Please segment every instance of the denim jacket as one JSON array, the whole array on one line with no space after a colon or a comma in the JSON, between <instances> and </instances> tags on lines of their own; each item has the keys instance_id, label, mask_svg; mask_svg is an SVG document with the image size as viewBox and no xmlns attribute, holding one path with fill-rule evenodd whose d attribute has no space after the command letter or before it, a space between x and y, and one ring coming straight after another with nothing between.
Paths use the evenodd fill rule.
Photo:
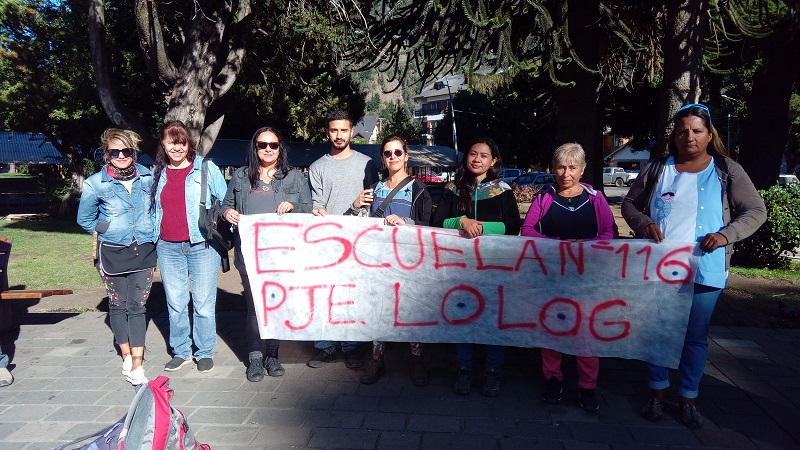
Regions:
<instances>
[{"instance_id":1,"label":"denim jacket","mask_svg":"<svg viewBox=\"0 0 800 450\"><path fill-rule=\"evenodd\" d=\"M192 244L204 242L205 238L200 231L198 222L199 216L201 185L201 173L203 158L199 154L194 159L192 169L187 176L185 189L186 199L185 203L190 240ZM222 201L227 190L227 184L218 166L217 167L210 159L208 163L206 206L208 210L211 206L211 196L215 197ZM154 222L156 234L160 234L161 221L163 217L163 208L161 204L161 193L167 181L166 166L162 171L158 184L155 197L155 215Z\"/></svg>"},{"instance_id":2,"label":"denim jacket","mask_svg":"<svg viewBox=\"0 0 800 450\"><path fill-rule=\"evenodd\" d=\"M109 175L105 166L99 171L85 180L78 210L77 223L89 233L97 231L99 241L120 245L130 245L134 240L138 243L155 242L157 235L150 206L150 191L153 181L153 175L146 167L136 164L137 175L134 179L130 194L122 183Z\"/></svg>"}]
</instances>

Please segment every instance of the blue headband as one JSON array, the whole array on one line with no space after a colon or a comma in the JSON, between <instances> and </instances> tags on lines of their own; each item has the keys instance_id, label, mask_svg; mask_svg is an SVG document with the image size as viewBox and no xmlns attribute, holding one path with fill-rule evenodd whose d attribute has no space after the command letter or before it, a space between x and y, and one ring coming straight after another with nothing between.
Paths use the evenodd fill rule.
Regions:
<instances>
[{"instance_id":1,"label":"blue headband","mask_svg":"<svg viewBox=\"0 0 800 450\"><path fill-rule=\"evenodd\" d=\"M707 115L708 113L709 126L712 126L711 114L709 108L703 104L695 103L691 103L682 106L677 110L673 116L673 121L678 114L683 111L689 109L696 107L706 111Z\"/></svg>"}]
</instances>

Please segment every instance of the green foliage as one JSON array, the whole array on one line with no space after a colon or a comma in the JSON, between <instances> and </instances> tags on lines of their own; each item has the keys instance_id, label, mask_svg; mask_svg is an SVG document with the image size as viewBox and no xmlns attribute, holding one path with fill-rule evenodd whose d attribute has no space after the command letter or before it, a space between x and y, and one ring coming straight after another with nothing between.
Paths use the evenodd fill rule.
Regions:
<instances>
[{"instance_id":1,"label":"green foliage","mask_svg":"<svg viewBox=\"0 0 800 450\"><path fill-rule=\"evenodd\" d=\"M735 244L735 250L732 263L739 266L768 268L773 269L789 269L791 260L788 255L795 255L795 250L800 244L800 184L792 184L784 186L776 185L766 190L759 191L766 205L768 217L767 221L757 232L747 239Z\"/></svg>"},{"instance_id":2,"label":"green foliage","mask_svg":"<svg viewBox=\"0 0 800 450\"><path fill-rule=\"evenodd\" d=\"M381 131L378 137L378 141L381 141L388 136L393 135L398 135L404 138L408 144L418 144L422 142L419 125L413 118L404 104L398 102L395 106L391 116L382 124Z\"/></svg>"}]
</instances>

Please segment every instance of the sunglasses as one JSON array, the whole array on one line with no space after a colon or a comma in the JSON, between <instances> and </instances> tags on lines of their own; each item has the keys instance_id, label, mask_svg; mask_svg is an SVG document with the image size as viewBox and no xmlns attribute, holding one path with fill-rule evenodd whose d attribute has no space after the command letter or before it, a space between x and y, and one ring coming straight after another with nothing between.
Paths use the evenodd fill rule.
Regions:
<instances>
[{"instance_id":1,"label":"sunglasses","mask_svg":"<svg viewBox=\"0 0 800 450\"><path fill-rule=\"evenodd\" d=\"M279 142L271 142L258 141L256 144L257 149L262 150L266 149L268 147L273 150L277 150L280 146Z\"/></svg>"},{"instance_id":2,"label":"sunglasses","mask_svg":"<svg viewBox=\"0 0 800 450\"><path fill-rule=\"evenodd\" d=\"M124 158L131 158L134 153L134 149L130 148L124 148L122 149L112 149L108 150L108 154L111 159L116 159L120 157L120 155Z\"/></svg>"},{"instance_id":3,"label":"sunglasses","mask_svg":"<svg viewBox=\"0 0 800 450\"><path fill-rule=\"evenodd\" d=\"M691 103L683 106L678 109L673 116L673 118L679 114L681 112L695 107L703 110L708 114L709 124L711 124L711 114L709 109L706 105L695 103Z\"/></svg>"},{"instance_id":4,"label":"sunglasses","mask_svg":"<svg viewBox=\"0 0 800 450\"><path fill-rule=\"evenodd\" d=\"M386 150L382 152L383 157L389 159L392 155L393 152L395 156L399 158L404 154L404 151L400 149L396 149L392 152L391 150Z\"/></svg>"}]
</instances>

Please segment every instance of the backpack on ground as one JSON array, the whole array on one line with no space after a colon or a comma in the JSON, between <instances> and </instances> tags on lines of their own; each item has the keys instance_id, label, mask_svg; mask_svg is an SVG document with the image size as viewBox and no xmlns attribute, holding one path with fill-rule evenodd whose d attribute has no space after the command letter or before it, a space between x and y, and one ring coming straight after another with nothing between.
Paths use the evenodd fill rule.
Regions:
<instances>
[{"instance_id":1,"label":"backpack on ground","mask_svg":"<svg viewBox=\"0 0 800 450\"><path fill-rule=\"evenodd\" d=\"M169 386L169 377L160 376L145 385L140 385L126 415L116 423L96 433L76 440L59 447L53 450L64 450L95 437L93 442L74 448L77 450L210 450L210 446L198 443L183 413L170 405L173 391Z\"/></svg>"}]
</instances>

